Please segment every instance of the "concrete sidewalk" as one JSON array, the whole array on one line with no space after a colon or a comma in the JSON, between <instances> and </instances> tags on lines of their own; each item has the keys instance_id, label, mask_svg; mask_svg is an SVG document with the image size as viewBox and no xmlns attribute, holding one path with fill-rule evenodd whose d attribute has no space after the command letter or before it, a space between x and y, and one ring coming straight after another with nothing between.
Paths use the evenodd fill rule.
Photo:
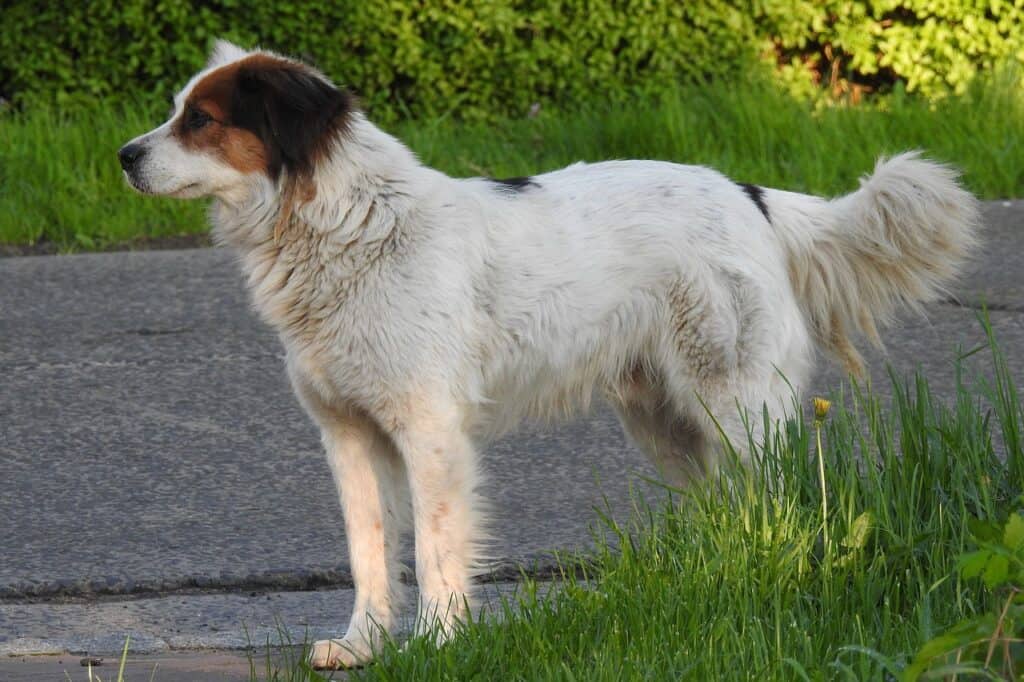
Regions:
<instances>
[{"instance_id":1,"label":"concrete sidewalk","mask_svg":"<svg viewBox=\"0 0 1024 682\"><path fill-rule=\"evenodd\" d=\"M0 682L18 680L63 679L65 669L73 680L88 676L80 661L100 656L104 663L95 672L103 681L114 677L128 635L130 679L147 679L155 664L160 682L195 680L249 679L250 655L258 673L265 672L269 645L273 665L286 655L295 661L303 643L338 636L348 623L354 598L352 589L324 589L313 591L231 593L182 593L160 597L80 599L61 603L9 603L0 606L4 616L2 627L16 632L37 629L45 623L45 636L0 640ZM479 605L484 612L501 614L503 599L515 604L518 583L491 583L480 586ZM402 631L411 631L411 621L407 618ZM292 646L286 653L278 650L283 646ZM414 590L409 603L414 603Z\"/></svg>"},{"instance_id":2,"label":"concrete sidewalk","mask_svg":"<svg viewBox=\"0 0 1024 682\"><path fill-rule=\"evenodd\" d=\"M286 614L289 627L308 621L337 633L350 599L337 591L351 586L340 512L316 431L301 411L287 386L278 341L251 314L240 275L228 251L197 250L0 259L0 469L4 488L0 494L0 653L21 654L60 650L114 654L129 632L141 651L163 652L175 647L233 647L244 622L274 623L274 613ZM655 471L626 443L610 410L605 409L558 428L528 428L493 445L485 452L486 496L494 501L494 553L500 576L514 577L516 565L545 569L552 549L587 548L596 506L628 518L632 493L661 494L643 480ZM956 292L956 301L929 306L927 320L910 316L885 334L890 360L900 372L921 365L940 394L952 387L954 349L982 341L976 313L984 300L1015 377L1024 380L1024 202L987 203L987 243L976 266ZM116 607L135 618L98 620L99 594L124 600ZM823 392L839 384L839 372L827 367L814 383ZM188 615L201 606L221 631L207 632ZM184 611L153 600L149 611L134 596L184 601ZM153 635L146 622L180 630L182 639ZM876 386L886 386L882 358L872 355ZM240 604L248 593L277 596ZM318 587L335 588L325 592L293 592Z\"/></svg>"},{"instance_id":3,"label":"concrete sidewalk","mask_svg":"<svg viewBox=\"0 0 1024 682\"><path fill-rule=\"evenodd\" d=\"M238 652L211 651L207 652L183 652L158 655L131 655L126 661L124 675L126 680L154 680L160 682L238 682L250 680L250 659ZM90 669L83 665L81 657L68 655L14 656L0 660L0 681L5 682L31 682L68 680L76 682L89 680ZM91 669L92 677L107 682L117 679L120 665L120 657L114 655L100 659L102 664ZM252 660L258 679L265 679L265 657L256 656ZM327 679L344 680L346 675L340 671Z\"/></svg>"}]
</instances>

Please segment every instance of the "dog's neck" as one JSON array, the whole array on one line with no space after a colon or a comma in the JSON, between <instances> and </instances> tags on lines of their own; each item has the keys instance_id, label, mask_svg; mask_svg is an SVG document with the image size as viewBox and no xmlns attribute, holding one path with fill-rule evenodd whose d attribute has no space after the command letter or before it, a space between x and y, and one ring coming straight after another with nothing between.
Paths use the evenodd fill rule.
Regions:
<instances>
[{"instance_id":1,"label":"dog's neck","mask_svg":"<svg viewBox=\"0 0 1024 682\"><path fill-rule=\"evenodd\" d=\"M212 214L214 240L232 247L238 252L257 308L266 321L283 333L295 334L311 310L339 297L351 280L392 252L412 222L406 218L423 198L418 192L434 183L424 182L422 174L435 173L423 166L405 146L357 113L348 127L335 141L328 156L319 162L309 182L289 188L287 177L275 182L263 176L256 180L249 195L236 202L230 197L220 197L214 204ZM328 280L320 276L327 269L333 273Z\"/></svg>"},{"instance_id":2,"label":"dog's neck","mask_svg":"<svg viewBox=\"0 0 1024 682\"><path fill-rule=\"evenodd\" d=\"M221 196L214 202L212 216L214 240L244 251L267 246L272 241L277 246L307 236L342 244L380 241L398 226L395 219L411 208L416 198L411 190L418 186L415 178L426 170L403 144L378 128L357 111L345 130L337 135L327 156L318 163L311 178L293 183L286 172L276 181L257 175L244 196Z\"/></svg>"}]
</instances>

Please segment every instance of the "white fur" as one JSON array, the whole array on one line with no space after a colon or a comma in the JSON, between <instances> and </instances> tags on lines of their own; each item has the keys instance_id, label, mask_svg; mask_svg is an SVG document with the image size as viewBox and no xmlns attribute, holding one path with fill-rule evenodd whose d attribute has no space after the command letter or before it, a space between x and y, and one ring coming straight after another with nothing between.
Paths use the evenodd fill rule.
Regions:
<instances>
[{"instance_id":1,"label":"white fur","mask_svg":"<svg viewBox=\"0 0 1024 682\"><path fill-rule=\"evenodd\" d=\"M273 238L283 192L260 173L244 176L206 158L186 158L158 128L148 157L155 164L149 191L175 191L192 182L218 198L211 213L216 239L237 249L257 310L280 334L295 392L319 426L343 506L357 601L349 630L341 640L317 643L315 664L354 664L371 658L378 628L394 630L401 600L398 542L412 509L421 618L439 617L446 630L462 615L480 553L478 447L526 417L564 417L587 405L596 391L614 404L630 434L673 484L714 468L721 449L710 411L736 444L747 442L739 409L781 417L793 395L810 377L816 339L841 354L850 347L835 335L868 328L873 313L886 314L896 302L928 299L949 279L973 238L978 208L947 169L907 154L882 163L860 191L833 201L767 189L765 196L770 222L740 187L712 169L650 161L618 161L576 165L533 178L535 184L515 193L483 179L455 180L420 164L402 144L357 114L314 175L315 198L297 206L279 243ZM222 46L214 65L235 53Z\"/></svg>"}]
</instances>

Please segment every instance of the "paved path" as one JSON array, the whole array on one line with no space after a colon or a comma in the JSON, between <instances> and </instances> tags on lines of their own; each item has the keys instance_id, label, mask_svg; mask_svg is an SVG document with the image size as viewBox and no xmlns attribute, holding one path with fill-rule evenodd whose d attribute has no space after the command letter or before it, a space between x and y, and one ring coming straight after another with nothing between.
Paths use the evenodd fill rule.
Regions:
<instances>
[{"instance_id":1,"label":"paved path","mask_svg":"<svg viewBox=\"0 0 1024 682\"><path fill-rule=\"evenodd\" d=\"M332 594L347 603L346 594L289 592L316 586L348 587L349 580L340 513L316 432L289 393L277 340L251 315L238 271L227 251L197 250L0 259L0 644L0 652L22 653L48 646L97 650L97 638L132 631L127 622L88 629L88 603L76 613L57 602L86 595L181 595L197 589L279 594L261 610L221 604L224 627L238 634L236 612L270 623L275 602L297 614L318 612L301 595ZM629 515L631 487L657 495L642 479L655 473L625 441L610 411L599 408L593 415L558 428L528 428L491 446L486 452L487 496L495 501L493 554L500 564L548 565L550 549L586 547L595 507L607 504L619 518ZM909 317L885 334L892 363L903 371L919 362L940 391L951 386L953 349L982 339L975 312L984 300L992 307L991 319L1018 379L1024 384L1024 201L987 204L988 243L973 272L955 292L958 302L931 305L926 319ZM822 391L838 385L838 372L827 369L815 382ZM189 631L194 646L230 643ZM155 602L169 617L191 623L164 601ZM177 641L155 634L154 652ZM885 373L876 354L873 372L880 381Z\"/></svg>"}]
</instances>

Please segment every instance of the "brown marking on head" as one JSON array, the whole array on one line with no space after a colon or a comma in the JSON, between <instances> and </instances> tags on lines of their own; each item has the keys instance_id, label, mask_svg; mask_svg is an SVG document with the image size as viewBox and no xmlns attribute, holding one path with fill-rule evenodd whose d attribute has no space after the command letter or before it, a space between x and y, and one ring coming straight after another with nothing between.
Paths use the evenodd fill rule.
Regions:
<instances>
[{"instance_id":1,"label":"brown marking on head","mask_svg":"<svg viewBox=\"0 0 1024 682\"><path fill-rule=\"evenodd\" d=\"M243 173L262 172L271 176L266 145L255 131L240 125L232 109L242 63L263 56L254 56L214 70L197 83L188 94L182 112L173 125L173 133L185 147L210 153L220 158Z\"/></svg>"},{"instance_id":2,"label":"brown marking on head","mask_svg":"<svg viewBox=\"0 0 1024 682\"><path fill-rule=\"evenodd\" d=\"M336 87L314 69L297 62L267 54L254 54L213 70L195 85L187 95L184 110L174 125L174 133L186 146L213 151L244 173L262 169L274 180L284 171L308 179L318 162L329 153L331 144L346 128L354 105L352 96Z\"/></svg>"},{"instance_id":3,"label":"brown marking on head","mask_svg":"<svg viewBox=\"0 0 1024 682\"><path fill-rule=\"evenodd\" d=\"M296 203L310 200L315 194L311 180L317 166L330 152L332 146L348 126L355 105L351 94L336 87L317 71L303 64L269 54L255 54L213 70L198 82L187 95L183 111L173 126L174 133L184 146L212 153L243 173L261 172L274 181L285 175L285 182L281 188L281 211L275 231L276 238L289 221Z\"/></svg>"}]
</instances>

